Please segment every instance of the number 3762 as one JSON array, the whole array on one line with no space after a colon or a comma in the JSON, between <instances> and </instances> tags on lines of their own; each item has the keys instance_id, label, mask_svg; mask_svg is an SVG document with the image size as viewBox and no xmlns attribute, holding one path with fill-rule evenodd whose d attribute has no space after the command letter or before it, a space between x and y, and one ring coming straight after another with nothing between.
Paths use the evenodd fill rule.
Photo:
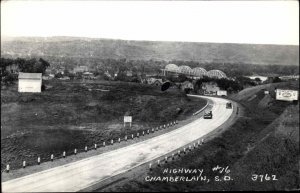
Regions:
<instances>
[{"instance_id":1,"label":"number 3762","mask_svg":"<svg viewBox=\"0 0 300 193\"><path fill-rule=\"evenodd\" d=\"M276 177L276 175L272 175L266 174L263 175L253 174L251 178L253 182L254 181L262 182L265 181L274 181L278 180Z\"/></svg>"}]
</instances>

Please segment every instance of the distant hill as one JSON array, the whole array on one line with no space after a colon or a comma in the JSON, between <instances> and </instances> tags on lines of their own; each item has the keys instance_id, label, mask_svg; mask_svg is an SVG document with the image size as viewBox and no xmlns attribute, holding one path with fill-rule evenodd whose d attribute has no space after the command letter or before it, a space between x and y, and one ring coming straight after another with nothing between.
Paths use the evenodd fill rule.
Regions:
<instances>
[{"instance_id":1,"label":"distant hill","mask_svg":"<svg viewBox=\"0 0 300 193\"><path fill-rule=\"evenodd\" d=\"M87 58L85 57L103 58L110 58L115 59L126 58L130 60L163 60L167 61L174 60L191 60L206 63L214 62L259 64L266 65L270 64L299 65L299 46L283 45L270 45L248 44L214 43L171 42L153 41L139 41L123 40L101 39L88 38L66 37L28 37L8 38L6 37L1 40L1 56L10 55L14 57L39 56L76 57Z\"/></svg>"}]
</instances>

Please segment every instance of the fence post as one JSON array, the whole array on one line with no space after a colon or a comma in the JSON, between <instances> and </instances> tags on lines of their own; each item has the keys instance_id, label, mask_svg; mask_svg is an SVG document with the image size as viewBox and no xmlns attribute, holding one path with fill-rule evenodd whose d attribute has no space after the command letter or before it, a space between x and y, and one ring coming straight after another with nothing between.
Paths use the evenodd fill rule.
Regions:
<instances>
[{"instance_id":1,"label":"fence post","mask_svg":"<svg viewBox=\"0 0 300 193\"><path fill-rule=\"evenodd\" d=\"M8 163L6 167L6 172L9 173L10 167Z\"/></svg>"}]
</instances>

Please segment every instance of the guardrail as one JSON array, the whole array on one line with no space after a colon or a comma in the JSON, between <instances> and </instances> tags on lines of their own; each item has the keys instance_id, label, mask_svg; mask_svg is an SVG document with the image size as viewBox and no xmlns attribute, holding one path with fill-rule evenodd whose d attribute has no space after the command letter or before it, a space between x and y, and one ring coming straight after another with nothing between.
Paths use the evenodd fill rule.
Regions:
<instances>
[{"instance_id":1,"label":"guardrail","mask_svg":"<svg viewBox=\"0 0 300 193\"><path fill-rule=\"evenodd\" d=\"M125 142L131 139L132 140L146 135L150 135L150 134L155 132L156 131L162 130L178 124L178 120L175 120L159 126L150 128L145 130L134 133L128 134L122 137L119 137L115 139L112 139L99 142L98 145L96 142L93 146L89 147L87 145L83 148L79 148L79 149L75 148L74 151L63 151L62 154L58 155L59 154L54 155L54 153L49 154L49 158L47 159L43 158L44 163L45 162L57 160L62 158L66 158L68 156L73 155L77 155L77 153L87 152L91 150L96 150L99 148L113 145L117 143ZM21 165L23 169L24 169L29 166L39 165L42 163L41 156L37 156L37 161L33 163L31 162L26 162L26 160L21 160ZM7 164L5 169L1 171L4 172L5 170L8 174L12 169L10 165L11 164Z\"/></svg>"}]
</instances>

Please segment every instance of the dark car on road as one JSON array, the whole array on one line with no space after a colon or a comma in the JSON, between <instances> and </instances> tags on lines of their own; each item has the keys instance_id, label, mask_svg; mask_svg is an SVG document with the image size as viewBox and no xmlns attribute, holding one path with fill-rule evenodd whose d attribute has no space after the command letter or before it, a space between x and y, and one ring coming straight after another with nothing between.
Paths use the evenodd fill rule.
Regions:
<instances>
[{"instance_id":1,"label":"dark car on road","mask_svg":"<svg viewBox=\"0 0 300 193\"><path fill-rule=\"evenodd\" d=\"M228 102L227 104L226 102L226 108L228 109L232 109L232 103Z\"/></svg>"},{"instance_id":2,"label":"dark car on road","mask_svg":"<svg viewBox=\"0 0 300 193\"><path fill-rule=\"evenodd\" d=\"M204 119L212 119L212 111L209 112L204 114Z\"/></svg>"}]
</instances>

